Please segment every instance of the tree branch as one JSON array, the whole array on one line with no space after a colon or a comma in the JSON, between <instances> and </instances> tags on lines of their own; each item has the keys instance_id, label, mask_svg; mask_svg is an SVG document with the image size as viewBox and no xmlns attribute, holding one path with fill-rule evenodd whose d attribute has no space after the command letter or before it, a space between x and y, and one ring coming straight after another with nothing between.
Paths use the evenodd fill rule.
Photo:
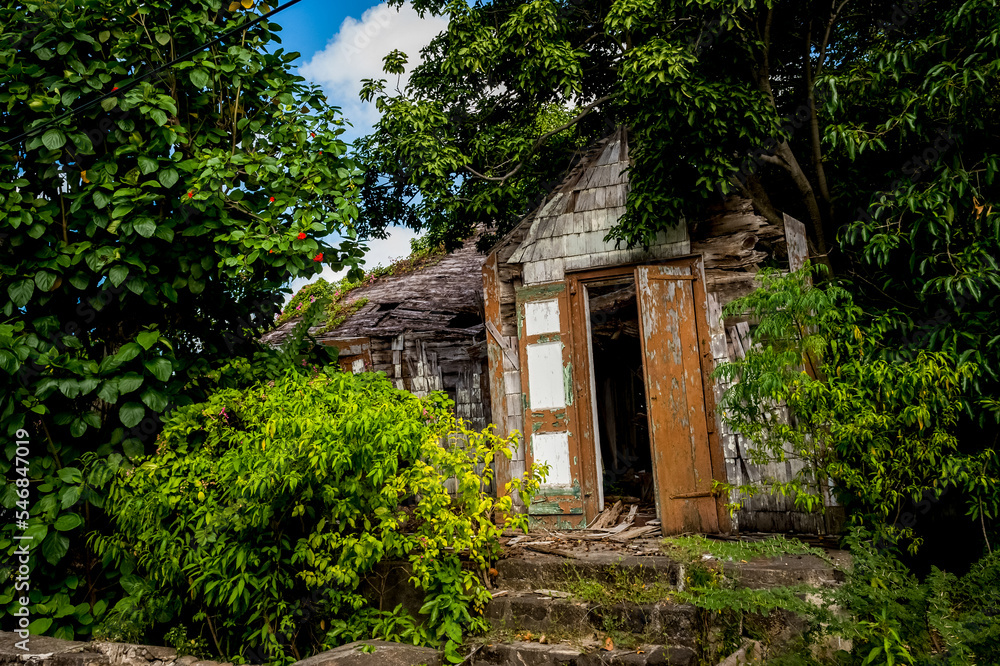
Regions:
<instances>
[{"instance_id":1,"label":"tree branch","mask_svg":"<svg viewBox=\"0 0 1000 666\"><path fill-rule=\"evenodd\" d=\"M786 141L782 141L778 146L776 152L787 164L786 168L801 195L807 210L819 253L824 256L828 253L822 216L814 190Z\"/></svg>"},{"instance_id":2,"label":"tree branch","mask_svg":"<svg viewBox=\"0 0 1000 666\"><path fill-rule=\"evenodd\" d=\"M529 151L518 163L515 167L502 176L487 176L480 173L467 164L462 167L476 177L486 181L502 183L517 174L541 146L551 137L573 126L592 112L595 107L621 94L620 92L604 96L584 107L582 112L562 125L540 136L534 143Z\"/></svg>"},{"instance_id":3,"label":"tree branch","mask_svg":"<svg viewBox=\"0 0 1000 666\"><path fill-rule=\"evenodd\" d=\"M820 197L823 204L824 224L832 224L834 216L832 202L823 162L821 141L814 87L815 83L815 78L819 76L825 61L831 33L837 17L849 0L841 0L839 7L836 0L831 1L831 12L819 50L819 54L815 70L813 70L810 62L811 46L811 33L807 40L804 64L806 80L806 89L810 117L809 121L811 150L811 160L817 183Z\"/></svg>"},{"instance_id":4,"label":"tree branch","mask_svg":"<svg viewBox=\"0 0 1000 666\"><path fill-rule=\"evenodd\" d=\"M837 17L849 0L843 0L838 7L835 0L831 4L831 13L830 18L827 24L819 52L816 68L813 74L813 79L819 76L825 61L826 53L832 28Z\"/></svg>"}]
</instances>

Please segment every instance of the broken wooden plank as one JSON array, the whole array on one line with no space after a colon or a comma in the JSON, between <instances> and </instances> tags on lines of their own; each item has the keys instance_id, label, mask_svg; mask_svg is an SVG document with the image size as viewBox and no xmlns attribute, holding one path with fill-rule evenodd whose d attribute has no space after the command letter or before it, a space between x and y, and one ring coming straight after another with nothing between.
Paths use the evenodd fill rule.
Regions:
<instances>
[{"instance_id":1,"label":"broken wooden plank","mask_svg":"<svg viewBox=\"0 0 1000 666\"><path fill-rule=\"evenodd\" d=\"M607 508L597 516L594 522L588 527L591 529L597 529L604 528L616 524L622 510L622 503L619 499L613 506Z\"/></svg>"},{"instance_id":2,"label":"broken wooden plank","mask_svg":"<svg viewBox=\"0 0 1000 666\"><path fill-rule=\"evenodd\" d=\"M623 542L643 536L659 530L659 528L655 526L643 526L641 527L635 527L618 534L610 536L610 539L614 541Z\"/></svg>"},{"instance_id":3,"label":"broken wooden plank","mask_svg":"<svg viewBox=\"0 0 1000 666\"><path fill-rule=\"evenodd\" d=\"M519 367L518 358L514 352L492 322L487 320L485 324L486 329L494 339L496 343L502 349L503 353L509 362L515 367Z\"/></svg>"},{"instance_id":4,"label":"broken wooden plank","mask_svg":"<svg viewBox=\"0 0 1000 666\"><path fill-rule=\"evenodd\" d=\"M554 555L564 557L570 559L580 559L575 555L565 551L550 547L541 545L529 545L525 544L524 549L540 553Z\"/></svg>"}]
</instances>

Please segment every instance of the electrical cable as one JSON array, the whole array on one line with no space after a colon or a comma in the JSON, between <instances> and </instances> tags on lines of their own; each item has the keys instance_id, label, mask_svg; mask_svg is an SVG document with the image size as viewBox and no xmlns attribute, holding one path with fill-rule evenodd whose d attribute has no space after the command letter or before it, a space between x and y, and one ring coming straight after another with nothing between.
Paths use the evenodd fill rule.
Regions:
<instances>
[{"instance_id":1,"label":"electrical cable","mask_svg":"<svg viewBox=\"0 0 1000 666\"><path fill-rule=\"evenodd\" d=\"M0 144L15 144L23 139L37 134L46 128L69 117L81 112L111 97L122 94L144 80L165 70L216 44L235 33L246 30L258 23L302 1L303 0L290 0L290 1L245 24L227 31L208 42L193 49L154 70L149 71L121 86L61 115L25 132L10 140L0 140Z\"/></svg>"}]
</instances>

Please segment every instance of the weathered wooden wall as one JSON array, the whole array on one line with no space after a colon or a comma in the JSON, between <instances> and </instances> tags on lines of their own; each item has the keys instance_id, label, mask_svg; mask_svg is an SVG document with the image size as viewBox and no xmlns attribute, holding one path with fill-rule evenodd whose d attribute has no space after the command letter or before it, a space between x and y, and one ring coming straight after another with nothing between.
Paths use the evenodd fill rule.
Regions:
<instances>
[{"instance_id":1,"label":"weathered wooden wall","mask_svg":"<svg viewBox=\"0 0 1000 666\"><path fill-rule=\"evenodd\" d=\"M806 248L803 225L790 217L783 229L770 224L764 218L755 214L749 201L732 197L693 229L692 252L699 253L705 258L713 357L716 365L742 358L753 343L753 330L750 322L740 316L722 320L722 308L735 299L756 289L755 273L763 265L799 268L805 260ZM730 429L719 416L718 420L729 482L736 485L753 484L765 490L752 497L736 492L730 500L740 502L742 507L734 517L734 527L744 531L818 533L824 530L823 516L796 510L793 497L766 493L771 481L785 482L793 478L805 465L800 461L755 465L749 459L749 441ZM717 404L728 386L717 380L714 388ZM784 409L784 419L790 417Z\"/></svg>"},{"instance_id":2,"label":"weathered wooden wall","mask_svg":"<svg viewBox=\"0 0 1000 666\"><path fill-rule=\"evenodd\" d=\"M440 332L404 332L392 337L373 337L369 339L372 371L385 373L395 387L422 397L434 391L445 391L455 402L456 414L465 419L476 429L484 429L489 423L489 392L485 341L479 336L450 335ZM337 345L337 340L324 340L325 344Z\"/></svg>"},{"instance_id":3,"label":"weathered wooden wall","mask_svg":"<svg viewBox=\"0 0 1000 666\"><path fill-rule=\"evenodd\" d=\"M620 131L594 146L545 202L494 247L484 270L488 317L498 333L489 339L494 368L493 391L504 396L493 401L492 414L501 430L523 432L524 417L515 292L523 286L562 282L567 272L611 266L650 263L687 254L702 255L704 263L713 359L716 364L739 358L753 341L749 323L738 318L723 322L720 315L725 304L754 290L756 271L765 266L784 268L801 265L805 242L796 236L802 225L774 225L755 213L749 200L732 196L706 212L700 220L681 224L664 234L650 248L621 250L603 239L621 216L627 191L627 136ZM745 507L735 516L735 527L745 531L821 531L822 517L795 511L793 498L762 493L751 499L743 498ZM748 460L746 440L728 430L716 414L729 482L764 484L770 479L786 481L797 471L796 463L756 466ZM524 471L523 443L506 473L517 475ZM726 387L717 384L713 388L717 403ZM793 238L789 244L784 226L791 227Z\"/></svg>"}]
</instances>

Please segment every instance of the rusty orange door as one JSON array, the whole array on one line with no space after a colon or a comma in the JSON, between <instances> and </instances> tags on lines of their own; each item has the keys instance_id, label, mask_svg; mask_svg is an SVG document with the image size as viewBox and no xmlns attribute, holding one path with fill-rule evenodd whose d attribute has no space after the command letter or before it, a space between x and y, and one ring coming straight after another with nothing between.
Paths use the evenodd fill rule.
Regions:
<instances>
[{"instance_id":1,"label":"rusty orange door","mask_svg":"<svg viewBox=\"0 0 1000 666\"><path fill-rule=\"evenodd\" d=\"M703 317L704 295L696 262L687 265L642 266L635 269L653 466L656 488L657 511L664 535L685 532L719 532L720 528L717 502L712 493L713 471L709 420L715 417L707 409L703 361L705 346L704 336L700 335L699 316Z\"/></svg>"},{"instance_id":2,"label":"rusty orange door","mask_svg":"<svg viewBox=\"0 0 1000 666\"><path fill-rule=\"evenodd\" d=\"M586 527L581 475L584 463L581 454L578 435L574 430L575 411L573 403L570 321L566 284L562 282L523 288L517 291L517 306L526 452L527 463L546 463L549 467L548 476L527 509L533 521L561 528Z\"/></svg>"}]
</instances>

